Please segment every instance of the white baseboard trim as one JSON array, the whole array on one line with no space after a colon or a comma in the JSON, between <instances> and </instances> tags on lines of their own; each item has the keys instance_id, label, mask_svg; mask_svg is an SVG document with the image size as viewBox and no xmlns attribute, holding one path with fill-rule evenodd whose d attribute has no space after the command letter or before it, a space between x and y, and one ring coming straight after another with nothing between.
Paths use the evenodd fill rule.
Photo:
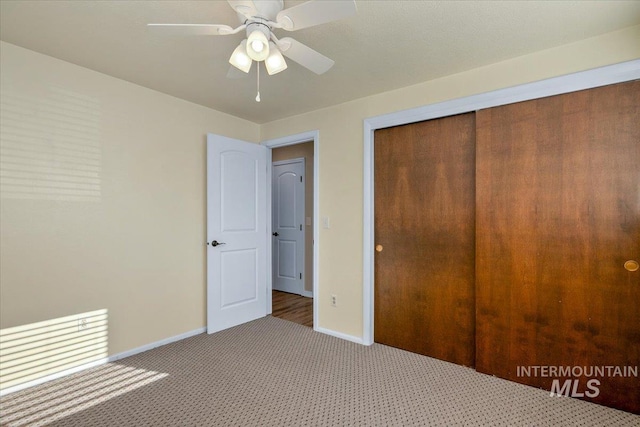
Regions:
<instances>
[{"instance_id":1,"label":"white baseboard trim","mask_svg":"<svg viewBox=\"0 0 640 427\"><path fill-rule=\"evenodd\" d=\"M314 331L339 338L345 340L364 345L364 342L362 338L346 334L328 329L314 326Z\"/></svg>"},{"instance_id":2,"label":"white baseboard trim","mask_svg":"<svg viewBox=\"0 0 640 427\"><path fill-rule=\"evenodd\" d=\"M104 358L95 361L49 375L30 381L0 390L0 396L4 396L25 389L51 381L57 379L91 368L108 363L108 358Z\"/></svg>"},{"instance_id":3,"label":"white baseboard trim","mask_svg":"<svg viewBox=\"0 0 640 427\"><path fill-rule=\"evenodd\" d=\"M108 362L113 362L126 357L132 356L139 353L150 350L154 348L175 342L206 332L206 327L202 327L191 331L161 340L126 351L108 357Z\"/></svg>"},{"instance_id":4,"label":"white baseboard trim","mask_svg":"<svg viewBox=\"0 0 640 427\"><path fill-rule=\"evenodd\" d=\"M49 375L27 382L4 389L0 389L0 396L3 396L32 387L79 372L137 354L161 346L182 340L206 332L206 327L202 327L188 332L164 339L104 358L72 368Z\"/></svg>"},{"instance_id":5,"label":"white baseboard trim","mask_svg":"<svg viewBox=\"0 0 640 427\"><path fill-rule=\"evenodd\" d=\"M303 290L301 295L304 297L311 298L313 298L313 292L311 291Z\"/></svg>"}]
</instances>

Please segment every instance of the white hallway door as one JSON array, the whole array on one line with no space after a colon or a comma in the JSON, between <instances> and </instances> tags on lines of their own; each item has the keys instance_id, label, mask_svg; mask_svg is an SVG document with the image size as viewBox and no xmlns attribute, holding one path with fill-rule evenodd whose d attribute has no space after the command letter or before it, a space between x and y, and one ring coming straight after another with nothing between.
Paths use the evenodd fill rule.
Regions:
<instances>
[{"instance_id":1,"label":"white hallway door","mask_svg":"<svg viewBox=\"0 0 640 427\"><path fill-rule=\"evenodd\" d=\"M207 331L212 333L265 316L267 312L267 247L268 243L266 194L269 183L267 172L267 147L212 134L207 137Z\"/></svg>"},{"instance_id":2,"label":"white hallway door","mask_svg":"<svg viewBox=\"0 0 640 427\"><path fill-rule=\"evenodd\" d=\"M305 211L305 190L304 175L305 167L304 158L300 159L286 160L273 163L272 172L272 232L273 248L272 252L273 270L273 289L302 295L304 291L304 279Z\"/></svg>"}]
</instances>

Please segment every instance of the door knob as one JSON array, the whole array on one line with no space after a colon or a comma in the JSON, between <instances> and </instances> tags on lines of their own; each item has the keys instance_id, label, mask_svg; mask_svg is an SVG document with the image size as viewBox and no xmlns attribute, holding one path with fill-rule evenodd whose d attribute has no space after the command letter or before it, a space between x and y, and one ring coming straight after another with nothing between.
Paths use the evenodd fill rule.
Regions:
<instances>
[{"instance_id":1,"label":"door knob","mask_svg":"<svg viewBox=\"0 0 640 427\"><path fill-rule=\"evenodd\" d=\"M637 261L633 260L629 260L624 263L624 268L629 271L632 272L636 271L640 268L640 264Z\"/></svg>"},{"instance_id":2,"label":"door knob","mask_svg":"<svg viewBox=\"0 0 640 427\"><path fill-rule=\"evenodd\" d=\"M222 242L218 242L217 240L213 240L210 244L211 244L211 246L215 247L220 245L224 245L226 243Z\"/></svg>"},{"instance_id":3,"label":"door knob","mask_svg":"<svg viewBox=\"0 0 640 427\"><path fill-rule=\"evenodd\" d=\"M279 237L279 233L278 232L274 232L273 234L272 232L272 235L277 237L278 235Z\"/></svg>"},{"instance_id":4,"label":"door knob","mask_svg":"<svg viewBox=\"0 0 640 427\"><path fill-rule=\"evenodd\" d=\"M375 249L377 252L381 252L383 250L383 246L379 244L375 246Z\"/></svg>"}]
</instances>

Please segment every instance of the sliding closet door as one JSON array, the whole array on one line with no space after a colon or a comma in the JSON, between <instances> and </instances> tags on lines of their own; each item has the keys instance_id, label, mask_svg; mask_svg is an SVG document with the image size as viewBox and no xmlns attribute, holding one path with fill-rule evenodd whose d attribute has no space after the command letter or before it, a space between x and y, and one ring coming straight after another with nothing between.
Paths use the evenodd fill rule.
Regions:
<instances>
[{"instance_id":1,"label":"sliding closet door","mask_svg":"<svg viewBox=\"0 0 640 427\"><path fill-rule=\"evenodd\" d=\"M475 311L474 280L475 246L474 242L475 214L475 122L473 113L375 131L375 282L374 337L376 342L468 366L474 366L475 338L474 321Z\"/></svg>"},{"instance_id":2,"label":"sliding closet door","mask_svg":"<svg viewBox=\"0 0 640 427\"><path fill-rule=\"evenodd\" d=\"M628 260L640 261L640 82L636 81L485 110L477 112L477 265L477 354L476 367L478 371L549 390L557 378L559 386L571 379L571 394L577 397L586 392L585 399L634 412L640 412L640 379L636 376L615 376L612 371L605 375L577 376L577 368L568 376L521 371L517 367L640 367L640 274ZM597 379L599 383L587 388L588 379Z\"/></svg>"}]
</instances>

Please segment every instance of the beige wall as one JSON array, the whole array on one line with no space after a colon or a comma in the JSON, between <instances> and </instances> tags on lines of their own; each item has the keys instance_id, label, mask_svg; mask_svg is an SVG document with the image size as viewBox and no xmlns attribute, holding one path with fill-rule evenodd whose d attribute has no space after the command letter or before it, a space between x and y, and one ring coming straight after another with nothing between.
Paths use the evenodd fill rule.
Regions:
<instances>
[{"instance_id":1,"label":"beige wall","mask_svg":"<svg viewBox=\"0 0 640 427\"><path fill-rule=\"evenodd\" d=\"M267 140L312 130L320 130L319 162L320 217L330 217L331 229L320 228L319 293L319 327L362 338L363 330L363 283L362 230L363 224L363 120L370 117L535 81L634 59L640 58L640 25L579 42L539 52L393 91L384 93L301 115L261 125L261 140ZM330 294L338 295L337 308L330 305Z\"/></svg>"},{"instance_id":2,"label":"beige wall","mask_svg":"<svg viewBox=\"0 0 640 427\"><path fill-rule=\"evenodd\" d=\"M255 142L259 140L259 125L147 89L9 44L1 43L2 149L0 319L2 329L106 308L108 319L108 354L118 353L205 326L205 134L212 132Z\"/></svg>"},{"instance_id":3,"label":"beige wall","mask_svg":"<svg viewBox=\"0 0 640 427\"><path fill-rule=\"evenodd\" d=\"M309 292L313 292L313 176L314 146L313 141L304 143L272 149L272 161L286 160L298 158L305 158L305 217L310 218L311 224L305 223L305 290Z\"/></svg>"}]
</instances>

